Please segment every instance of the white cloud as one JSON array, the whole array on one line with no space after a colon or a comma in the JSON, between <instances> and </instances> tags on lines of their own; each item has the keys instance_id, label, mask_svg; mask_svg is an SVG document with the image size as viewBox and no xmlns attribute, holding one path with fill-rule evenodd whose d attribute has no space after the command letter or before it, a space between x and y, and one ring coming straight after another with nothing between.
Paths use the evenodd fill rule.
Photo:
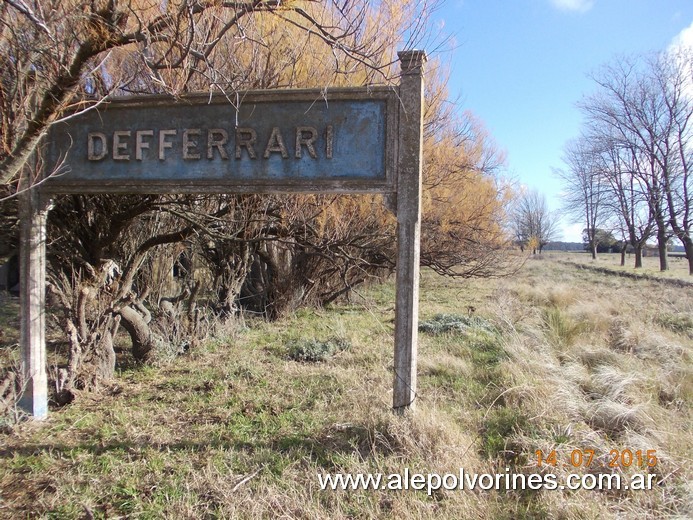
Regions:
<instances>
[{"instance_id":1,"label":"white cloud","mask_svg":"<svg viewBox=\"0 0 693 520\"><path fill-rule=\"evenodd\" d=\"M686 60L681 58L688 52L693 52L693 22L688 27L684 29L677 35L673 39L667 50L678 62L684 69L690 71L690 65L686 65ZM689 99L693 99L693 77L685 73L683 90L685 94Z\"/></svg>"},{"instance_id":2,"label":"white cloud","mask_svg":"<svg viewBox=\"0 0 693 520\"><path fill-rule=\"evenodd\" d=\"M561 10L565 11L578 12L583 13L588 11L592 8L594 4L594 0L550 0L551 4L555 7Z\"/></svg>"},{"instance_id":3,"label":"white cloud","mask_svg":"<svg viewBox=\"0 0 693 520\"><path fill-rule=\"evenodd\" d=\"M688 27L684 29L676 36L674 38L669 48L670 51L674 51L685 48L689 48L693 49L693 22Z\"/></svg>"}]
</instances>

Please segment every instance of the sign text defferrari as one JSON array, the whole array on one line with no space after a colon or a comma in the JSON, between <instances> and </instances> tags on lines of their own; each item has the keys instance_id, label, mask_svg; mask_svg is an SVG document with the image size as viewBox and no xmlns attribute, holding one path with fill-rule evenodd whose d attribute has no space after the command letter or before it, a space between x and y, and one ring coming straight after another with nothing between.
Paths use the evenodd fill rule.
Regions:
<instances>
[{"instance_id":1,"label":"sign text defferrari","mask_svg":"<svg viewBox=\"0 0 693 520\"><path fill-rule=\"evenodd\" d=\"M227 97L194 96L178 99L155 97L119 100L78 115L54 126L46 142L47 171L53 174L46 184L49 191L72 192L108 191L126 193L136 186L141 193L143 187L154 193L185 192L188 185L207 186L209 190L262 191L394 192L395 124L397 120L397 100L391 88L367 91L343 89L326 93L319 91L295 91L288 102L286 91L282 93L283 101L274 100L271 91L247 93L232 103ZM59 168L60 163L69 164L69 168Z\"/></svg>"}]
</instances>

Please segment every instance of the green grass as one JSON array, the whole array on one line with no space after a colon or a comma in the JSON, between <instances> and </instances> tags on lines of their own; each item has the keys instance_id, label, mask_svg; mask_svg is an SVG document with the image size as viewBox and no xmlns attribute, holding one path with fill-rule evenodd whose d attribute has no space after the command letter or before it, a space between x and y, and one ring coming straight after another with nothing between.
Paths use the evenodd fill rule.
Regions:
<instances>
[{"instance_id":1,"label":"green grass","mask_svg":"<svg viewBox=\"0 0 693 520\"><path fill-rule=\"evenodd\" d=\"M393 282L359 291L349 304L303 310L274 324L248 319L240 326L161 367L123 365L117 379L94 394L83 394L70 406L52 410L47 421L16 424L0 434L0 518L426 518L565 518L684 518L690 515L685 489L690 480L692 373L689 321L693 295L646 281L625 279L580 270L548 260L529 263L514 278L491 281L450 281L424 271L421 287L417 413L400 416L391 413L394 294ZM533 462L535 450L557 450L565 460L574 449L596 449L600 454L623 449L656 449L660 459L655 472L669 477L655 490L614 492L578 491L438 492L369 490L319 491L316 474L330 472L458 472L460 467L471 473L541 472ZM558 476L587 469L552 468ZM7 347L10 357L17 356L16 348Z\"/></svg>"},{"instance_id":2,"label":"green grass","mask_svg":"<svg viewBox=\"0 0 693 520\"><path fill-rule=\"evenodd\" d=\"M483 430L483 440L482 451L486 456L494 458L500 456L509 461L514 461L520 454L516 452L518 448L511 440L514 434L520 430L527 427L527 418L521 412L514 408L503 406L492 409L484 423Z\"/></svg>"},{"instance_id":3,"label":"green grass","mask_svg":"<svg viewBox=\"0 0 693 520\"><path fill-rule=\"evenodd\" d=\"M689 313L663 313L655 317L655 323L678 334L685 334L693 338L693 316Z\"/></svg>"}]
</instances>

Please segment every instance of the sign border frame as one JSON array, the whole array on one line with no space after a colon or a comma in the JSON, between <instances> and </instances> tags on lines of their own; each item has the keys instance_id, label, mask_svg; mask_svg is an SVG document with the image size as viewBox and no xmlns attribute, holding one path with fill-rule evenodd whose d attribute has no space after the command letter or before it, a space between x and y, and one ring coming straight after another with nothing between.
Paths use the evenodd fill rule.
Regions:
<instances>
[{"instance_id":1,"label":"sign border frame","mask_svg":"<svg viewBox=\"0 0 693 520\"><path fill-rule=\"evenodd\" d=\"M243 104L282 102L298 102L329 103L333 101L385 101L385 146L384 157L385 179L275 179L266 179L190 180L171 181L151 180L61 180L60 175L48 173L41 188L46 195L71 194L192 194L234 193L245 194L297 193L388 194L397 192L397 167L400 99L396 87L374 86L370 87L351 87L323 89L298 89L248 90L233 95ZM165 107L187 103L191 107L224 103L234 106L230 96L219 94L192 93L176 97L165 95L136 95L118 98L105 102L102 111L106 114L109 109L146 107L150 108ZM98 106L89 110L101 110Z\"/></svg>"}]
</instances>

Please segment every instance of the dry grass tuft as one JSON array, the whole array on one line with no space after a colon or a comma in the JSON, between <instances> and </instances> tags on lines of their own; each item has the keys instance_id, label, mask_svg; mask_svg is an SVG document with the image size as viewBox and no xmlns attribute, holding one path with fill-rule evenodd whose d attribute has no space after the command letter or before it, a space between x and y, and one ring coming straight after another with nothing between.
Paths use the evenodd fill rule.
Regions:
<instances>
[{"instance_id":1,"label":"dry grass tuft","mask_svg":"<svg viewBox=\"0 0 693 520\"><path fill-rule=\"evenodd\" d=\"M578 344L573 352L574 357L587 367L593 369L602 365L618 365L620 361L619 354L607 346L596 344L588 345Z\"/></svg>"},{"instance_id":2,"label":"dry grass tuft","mask_svg":"<svg viewBox=\"0 0 693 520\"><path fill-rule=\"evenodd\" d=\"M607 338L608 345L612 348L621 352L632 353L636 350L641 340L638 333L632 330L626 322L622 319L613 319L613 321L608 329Z\"/></svg>"},{"instance_id":3,"label":"dry grass tuft","mask_svg":"<svg viewBox=\"0 0 693 520\"><path fill-rule=\"evenodd\" d=\"M580 335L587 329L584 322L577 321L564 311L557 307L549 307L543 311L542 316L543 324L550 342L556 347L560 348L564 348L572 346Z\"/></svg>"},{"instance_id":4,"label":"dry grass tuft","mask_svg":"<svg viewBox=\"0 0 693 520\"><path fill-rule=\"evenodd\" d=\"M589 298L581 299L571 306L571 312L577 321L584 323L587 331L595 335L595 337L602 337L607 334L614 320L618 318L622 311L622 307L618 302L614 301L606 296L601 296L598 294L592 294Z\"/></svg>"},{"instance_id":5,"label":"dry grass tuft","mask_svg":"<svg viewBox=\"0 0 693 520\"><path fill-rule=\"evenodd\" d=\"M645 384L645 379L642 375L630 372L626 373L614 366L610 365L597 366L591 375L590 382L590 394L600 398L604 397L610 400L617 401L627 404L633 401L633 394Z\"/></svg>"},{"instance_id":6,"label":"dry grass tuft","mask_svg":"<svg viewBox=\"0 0 693 520\"><path fill-rule=\"evenodd\" d=\"M546 300L550 306L563 309L570 307L578 301L579 291L573 286L569 286L561 284L555 284L548 288L546 295Z\"/></svg>"},{"instance_id":7,"label":"dry grass tuft","mask_svg":"<svg viewBox=\"0 0 693 520\"><path fill-rule=\"evenodd\" d=\"M650 427L654 426L652 419L648 416L644 405L629 405L606 398L599 398L591 404L587 405L585 412L586 421L591 426L605 433L611 437L618 437L626 428L638 431L643 431L646 427Z\"/></svg>"}]
</instances>

